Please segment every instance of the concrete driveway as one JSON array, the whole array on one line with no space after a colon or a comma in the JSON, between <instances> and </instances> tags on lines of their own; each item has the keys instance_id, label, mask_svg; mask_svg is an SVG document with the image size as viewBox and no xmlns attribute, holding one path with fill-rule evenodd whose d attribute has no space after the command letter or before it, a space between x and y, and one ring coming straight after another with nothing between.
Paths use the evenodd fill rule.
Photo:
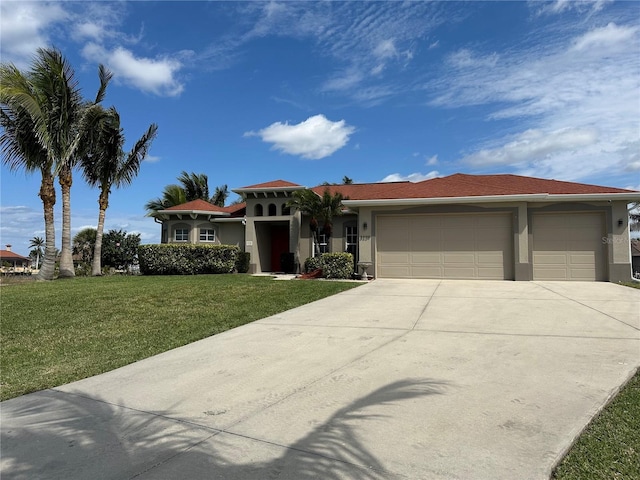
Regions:
<instances>
[{"instance_id":1,"label":"concrete driveway","mask_svg":"<svg viewBox=\"0 0 640 480\"><path fill-rule=\"evenodd\" d=\"M2 454L0 472L3 479L261 479L543 479L592 417L640 365L640 291L607 283L378 280L347 292L233 330L102 375L1 403Z\"/></svg>"}]
</instances>

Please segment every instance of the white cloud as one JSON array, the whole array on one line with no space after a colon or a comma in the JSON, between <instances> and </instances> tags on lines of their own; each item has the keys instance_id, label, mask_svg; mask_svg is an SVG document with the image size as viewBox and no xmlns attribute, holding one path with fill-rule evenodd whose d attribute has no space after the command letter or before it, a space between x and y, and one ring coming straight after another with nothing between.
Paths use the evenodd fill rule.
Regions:
<instances>
[{"instance_id":1,"label":"white cloud","mask_svg":"<svg viewBox=\"0 0 640 480\"><path fill-rule=\"evenodd\" d=\"M380 59L386 59L396 57L398 53L394 44L394 39L387 39L379 42L373 51L374 56Z\"/></svg>"},{"instance_id":2,"label":"white cloud","mask_svg":"<svg viewBox=\"0 0 640 480\"><path fill-rule=\"evenodd\" d=\"M619 26L614 23L610 23L605 27L594 29L575 39L573 50L580 52L596 48L616 47L620 45L624 47L628 46L631 41L638 31L638 27L624 26Z\"/></svg>"},{"instance_id":3,"label":"white cloud","mask_svg":"<svg viewBox=\"0 0 640 480\"><path fill-rule=\"evenodd\" d=\"M574 151L595 144L598 139L597 131L592 129L568 129L548 133L538 130L529 130L522 133L507 143L496 148L480 150L462 158L462 161L473 166L511 165L534 163L543 159L547 159L552 155L565 151Z\"/></svg>"},{"instance_id":4,"label":"white cloud","mask_svg":"<svg viewBox=\"0 0 640 480\"><path fill-rule=\"evenodd\" d=\"M84 57L90 60L106 64L112 71L117 79L143 90L161 96L177 96L183 91L184 86L178 78L178 74L184 65L176 58L160 57L154 59L141 57L137 57L130 51L121 47L116 48L110 51L98 44L90 42L83 48L82 53Z\"/></svg>"},{"instance_id":5,"label":"white cloud","mask_svg":"<svg viewBox=\"0 0 640 480\"><path fill-rule=\"evenodd\" d=\"M159 156L147 155L144 159L145 162L150 163L156 163L160 161L162 159Z\"/></svg>"},{"instance_id":6,"label":"white cloud","mask_svg":"<svg viewBox=\"0 0 640 480\"><path fill-rule=\"evenodd\" d=\"M429 172L426 174L418 173L418 172L407 175L402 175L398 173L395 173L388 175L381 180L381 182L396 182L403 181L418 182L438 177L440 172L434 170Z\"/></svg>"},{"instance_id":7,"label":"white cloud","mask_svg":"<svg viewBox=\"0 0 640 480\"><path fill-rule=\"evenodd\" d=\"M448 56L447 61L456 68L490 68L494 67L498 61L498 55L494 53L484 56L478 56L468 49L461 49Z\"/></svg>"},{"instance_id":8,"label":"white cloud","mask_svg":"<svg viewBox=\"0 0 640 480\"><path fill-rule=\"evenodd\" d=\"M437 164L438 164L438 155L434 155L427 159L427 160L425 165L429 166L433 166Z\"/></svg>"},{"instance_id":9,"label":"white cloud","mask_svg":"<svg viewBox=\"0 0 640 480\"><path fill-rule=\"evenodd\" d=\"M67 18L67 14L59 3L39 3L11 1L1 1L0 6L0 41L2 62L14 62L19 68L24 68L38 48L45 47L49 44L49 36L46 29L54 24Z\"/></svg>"},{"instance_id":10,"label":"white cloud","mask_svg":"<svg viewBox=\"0 0 640 480\"><path fill-rule=\"evenodd\" d=\"M587 12L591 14L595 13L603 9L605 5L612 2L614 0L556 0L553 2L541 2L538 0L530 0L530 4L539 10L537 12L538 15L547 14L561 14L570 10L575 10L579 12Z\"/></svg>"},{"instance_id":11,"label":"white cloud","mask_svg":"<svg viewBox=\"0 0 640 480\"><path fill-rule=\"evenodd\" d=\"M257 132L246 132L244 136L259 136L264 142L273 144L272 148L288 154L301 156L310 159L320 159L329 156L347 144L350 136L356 129L346 124L344 120L333 122L329 120L323 115L319 114L311 117L299 124L291 125L287 123L277 122Z\"/></svg>"},{"instance_id":12,"label":"white cloud","mask_svg":"<svg viewBox=\"0 0 640 480\"><path fill-rule=\"evenodd\" d=\"M625 165L633 165L637 158L631 145L640 145L640 30L636 26L610 24L581 32L572 38L558 37L549 40L546 46L502 52L494 64L491 68L482 65L485 56L459 50L439 74L441 78L426 86L437 94L430 105L450 108L484 106L487 121L504 121L505 134L466 149L463 160L479 168L499 165L515 167L520 174L574 180L622 174Z\"/></svg>"}]
</instances>

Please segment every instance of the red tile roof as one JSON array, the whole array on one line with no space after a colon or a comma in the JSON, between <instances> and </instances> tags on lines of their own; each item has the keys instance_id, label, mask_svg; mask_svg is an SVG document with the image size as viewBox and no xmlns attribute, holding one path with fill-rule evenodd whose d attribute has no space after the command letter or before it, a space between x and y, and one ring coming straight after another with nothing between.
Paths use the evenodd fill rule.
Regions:
<instances>
[{"instance_id":1,"label":"red tile roof","mask_svg":"<svg viewBox=\"0 0 640 480\"><path fill-rule=\"evenodd\" d=\"M268 188L270 189L275 188L294 187L298 187L302 188L301 185L290 182L283 180L277 180L258 184L244 187L243 187L238 190L251 189L263 189Z\"/></svg>"},{"instance_id":2,"label":"red tile roof","mask_svg":"<svg viewBox=\"0 0 640 480\"><path fill-rule=\"evenodd\" d=\"M224 207L220 207L201 199L197 199L186 203L167 208L168 211L200 211L222 213L227 213L233 215L242 212L240 211L247 207L245 202Z\"/></svg>"},{"instance_id":3,"label":"red tile roof","mask_svg":"<svg viewBox=\"0 0 640 480\"><path fill-rule=\"evenodd\" d=\"M0 260L13 260L32 261L28 258L23 256L16 253L12 251L6 250L0 250Z\"/></svg>"},{"instance_id":4,"label":"red tile roof","mask_svg":"<svg viewBox=\"0 0 640 480\"><path fill-rule=\"evenodd\" d=\"M618 188L544 179L507 174L493 175L470 175L457 173L446 177L431 179L415 183L405 182L318 186L311 189L320 195L327 187L332 192L341 192L345 198L351 200L368 200L410 198L441 198L508 195L545 194L596 194L631 193L632 191Z\"/></svg>"}]
</instances>

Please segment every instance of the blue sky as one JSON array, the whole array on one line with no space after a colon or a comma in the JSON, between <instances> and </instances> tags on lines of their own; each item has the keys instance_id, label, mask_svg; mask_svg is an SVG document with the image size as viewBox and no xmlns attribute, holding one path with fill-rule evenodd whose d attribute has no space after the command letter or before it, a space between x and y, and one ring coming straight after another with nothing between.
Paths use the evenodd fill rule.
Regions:
<instances>
[{"instance_id":1,"label":"blue sky","mask_svg":"<svg viewBox=\"0 0 640 480\"><path fill-rule=\"evenodd\" d=\"M145 216L144 203L155 197L183 171L208 174L211 189L226 183L231 189L280 178L311 187L324 181L339 182L345 174L358 182L419 180L456 173L512 173L628 188L640 189L640 2L589 1L447 2L32 2L3 0L0 4L1 60L26 68L37 47L53 45L62 50L75 69L86 98L93 97L97 87L97 65L103 63L115 73L105 103L119 109L129 146L154 122L159 125L158 135L138 177L131 186L113 192L105 226L140 233L143 243L159 243L159 226ZM10 172L1 167L0 244L12 243L14 251L27 255L29 238L44 235L38 176ZM72 190L72 227L74 232L97 223L97 191L87 188L77 173ZM58 197L56 228L60 230L60 201Z\"/></svg>"}]
</instances>

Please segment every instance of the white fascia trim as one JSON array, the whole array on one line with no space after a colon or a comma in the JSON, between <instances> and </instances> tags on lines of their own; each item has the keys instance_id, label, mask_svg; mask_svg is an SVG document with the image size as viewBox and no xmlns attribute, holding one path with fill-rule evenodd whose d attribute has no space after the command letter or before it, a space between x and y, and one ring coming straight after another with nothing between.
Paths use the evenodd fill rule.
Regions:
<instances>
[{"instance_id":1,"label":"white fascia trim","mask_svg":"<svg viewBox=\"0 0 640 480\"><path fill-rule=\"evenodd\" d=\"M304 186L290 186L288 187L276 187L254 188L244 188L232 189L232 192L239 194L246 193L252 193L275 192L291 192L299 190L308 189Z\"/></svg>"},{"instance_id":2,"label":"white fascia trim","mask_svg":"<svg viewBox=\"0 0 640 480\"><path fill-rule=\"evenodd\" d=\"M225 217L229 217L231 215L226 212L207 211L191 210L161 210L156 213L169 215L174 214L190 214L205 215Z\"/></svg>"},{"instance_id":3,"label":"white fascia trim","mask_svg":"<svg viewBox=\"0 0 640 480\"><path fill-rule=\"evenodd\" d=\"M231 218L214 218L210 219L211 222L222 223L233 223L245 221L245 217L235 217Z\"/></svg>"},{"instance_id":4,"label":"white fascia trim","mask_svg":"<svg viewBox=\"0 0 640 480\"><path fill-rule=\"evenodd\" d=\"M505 195L483 196L453 197L421 198L382 199L368 200L343 200L343 204L348 207L352 206L356 207L367 206L403 206L437 204L443 204L517 202L562 202L585 201L640 201L640 192L630 192L628 193L602 194L545 194Z\"/></svg>"}]
</instances>

